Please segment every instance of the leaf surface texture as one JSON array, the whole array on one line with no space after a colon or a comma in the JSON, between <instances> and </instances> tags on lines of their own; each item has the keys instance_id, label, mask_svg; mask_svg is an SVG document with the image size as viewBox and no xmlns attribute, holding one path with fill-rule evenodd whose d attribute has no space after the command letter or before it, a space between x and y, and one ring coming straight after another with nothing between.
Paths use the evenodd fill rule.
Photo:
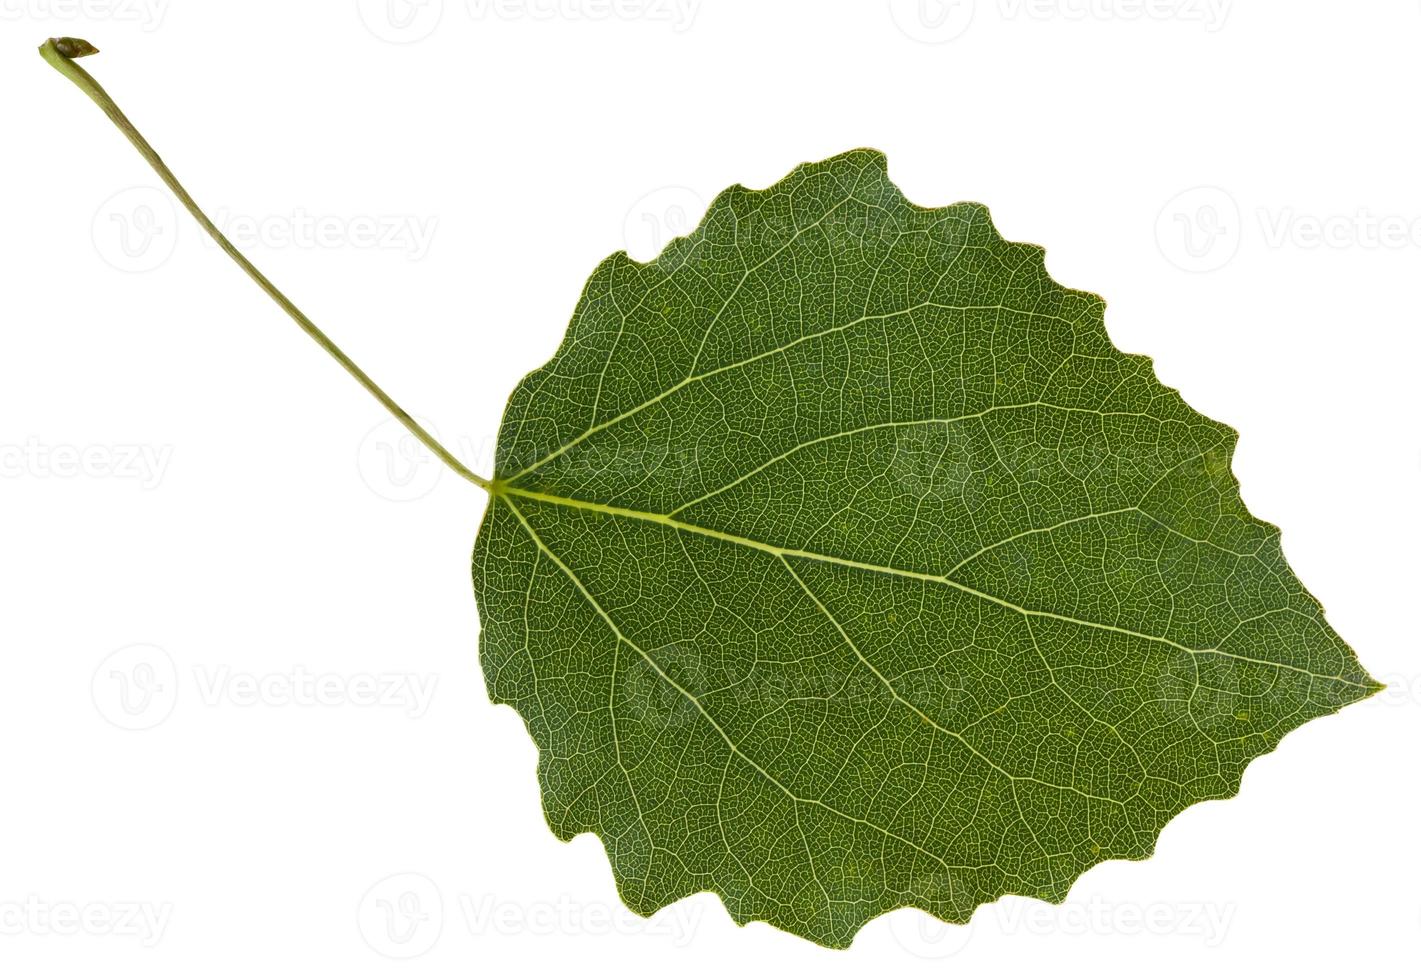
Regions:
<instances>
[{"instance_id":1,"label":"leaf surface texture","mask_svg":"<svg viewBox=\"0 0 1421 980\"><path fill-rule=\"evenodd\" d=\"M956 923L1005 893L1061 901L1080 873L1104 859L1148 857L1164 823L1193 802L1235 794L1244 767L1295 727L1378 689L1285 563L1276 528L1249 515L1230 467L1235 431L1196 412L1156 378L1148 358L1119 352L1106 337L1101 298L1061 287L1046 274L1040 247L1002 240L982 205L917 208L890 182L882 155L863 149L800 168L764 191L733 187L717 197L700 227L647 265L614 254L591 277L559 352L515 389L499 433L495 490L474 553L483 667L491 697L519 711L540 751L539 776L547 820L559 838L598 833L625 902L644 915L695 891L715 891L737 923L758 919L830 947L845 947L869 918L907 904Z\"/></svg>"}]
</instances>

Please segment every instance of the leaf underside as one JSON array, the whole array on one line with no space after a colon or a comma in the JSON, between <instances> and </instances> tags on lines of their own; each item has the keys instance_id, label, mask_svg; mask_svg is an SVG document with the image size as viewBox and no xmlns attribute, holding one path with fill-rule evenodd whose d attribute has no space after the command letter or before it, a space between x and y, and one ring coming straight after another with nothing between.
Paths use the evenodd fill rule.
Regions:
<instances>
[{"instance_id":1,"label":"leaf underside","mask_svg":"<svg viewBox=\"0 0 1421 980\"><path fill-rule=\"evenodd\" d=\"M882 154L861 149L799 168L765 191L734 186L717 197L700 227L647 265L613 254L592 274L559 352L513 391L498 439L495 489L473 555L483 665L491 698L520 712L540 752L539 777L548 824L562 840L590 830L602 837L622 899L643 915L700 890L718 893L736 923L759 919L828 947L846 947L866 920L905 905L955 923L1007 893L1061 902L1075 879L1099 861L1148 857L1165 822L1194 802L1236 794L1243 768L1293 728L1378 690L1284 561L1276 528L1249 515L1230 467L1236 432L1195 412L1156 378L1148 358L1119 352L1106 337L1101 298L1061 287L1046 274L1041 248L1002 240L982 205L917 208L890 182Z\"/></svg>"}]
</instances>

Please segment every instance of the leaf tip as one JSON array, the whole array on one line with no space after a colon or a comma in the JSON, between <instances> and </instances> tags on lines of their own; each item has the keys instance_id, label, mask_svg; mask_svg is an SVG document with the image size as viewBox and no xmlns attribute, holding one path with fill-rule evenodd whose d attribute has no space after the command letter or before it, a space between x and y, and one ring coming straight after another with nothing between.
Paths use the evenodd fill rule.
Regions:
<instances>
[{"instance_id":1,"label":"leaf tip","mask_svg":"<svg viewBox=\"0 0 1421 980\"><path fill-rule=\"evenodd\" d=\"M99 49L89 41L80 38L70 37L54 37L47 40L39 49L42 55L47 55L50 51L65 59L71 60L99 53Z\"/></svg>"}]
</instances>

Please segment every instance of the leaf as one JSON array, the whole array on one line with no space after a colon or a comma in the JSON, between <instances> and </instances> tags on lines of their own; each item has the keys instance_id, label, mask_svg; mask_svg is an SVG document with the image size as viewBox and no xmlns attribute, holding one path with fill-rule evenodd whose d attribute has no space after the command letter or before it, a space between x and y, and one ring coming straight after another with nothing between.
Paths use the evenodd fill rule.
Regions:
<instances>
[{"instance_id":1,"label":"leaf","mask_svg":"<svg viewBox=\"0 0 1421 980\"><path fill-rule=\"evenodd\" d=\"M539 776L548 823L562 840L590 830L603 840L622 898L641 915L703 889L717 893L737 923L759 919L829 947L845 947L868 918L905 905L960 923L980 904L1010 893L1062 902L1075 878L1099 861L1148 857L1165 822L1194 802L1236 794L1243 768L1293 728L1378 690L1284 561L1276 528L1249 515L1230 469L1236 432L1195 412L1155 378L1149 359L1115 350L1104 331L1100 297L1062 288L1047 276L1040 247L1003 241L980 204L917 208L889 181L882 155L863 149L799 168L766 191L732 187L715 200L700 228L645 265L616 253L592 274L560 351L514 390L498 439L496 479L473 559L489 695L521 713L540 751Z\"/></svg>"}]
</instances>

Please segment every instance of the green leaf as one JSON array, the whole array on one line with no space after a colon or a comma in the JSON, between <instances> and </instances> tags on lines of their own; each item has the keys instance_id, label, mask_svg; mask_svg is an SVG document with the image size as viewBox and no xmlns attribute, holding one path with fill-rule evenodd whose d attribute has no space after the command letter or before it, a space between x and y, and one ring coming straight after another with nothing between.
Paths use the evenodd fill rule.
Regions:
<instances>
[{"instance_id":1,"label":"green leaf","mask_svg":"<svg viewBox=\"0 0 1421 980\"><path fill-rule=\"evenodd\" d=\"M602 838L623 900L644 915L693 892L715 891L737 923L758 919L830 947L845 947L868 918L907 904L954 923L1006 893L1060 902L1081 872L1102 860L1148 857L1164 823L1193 802L1235 794L1244 767L1295 727L1378 690L1284 561L1276 528L1249 515L1230 469L1235 431L1198 414L1155 378L1149 359L1115 350L1103 328L1103 300L1052 282L1039 247L1002 240L982 205L917 208L889 181L883 156L863 149L801 168L765 191L733 187L716 198L700 228L647 265L614 254L593 273L558 354L516 387L500 431L493 493L473 557L489 695L521 713L540 751L539 776L548 823L563 840L589 830Z\"/></svg>"}]
</instances>

